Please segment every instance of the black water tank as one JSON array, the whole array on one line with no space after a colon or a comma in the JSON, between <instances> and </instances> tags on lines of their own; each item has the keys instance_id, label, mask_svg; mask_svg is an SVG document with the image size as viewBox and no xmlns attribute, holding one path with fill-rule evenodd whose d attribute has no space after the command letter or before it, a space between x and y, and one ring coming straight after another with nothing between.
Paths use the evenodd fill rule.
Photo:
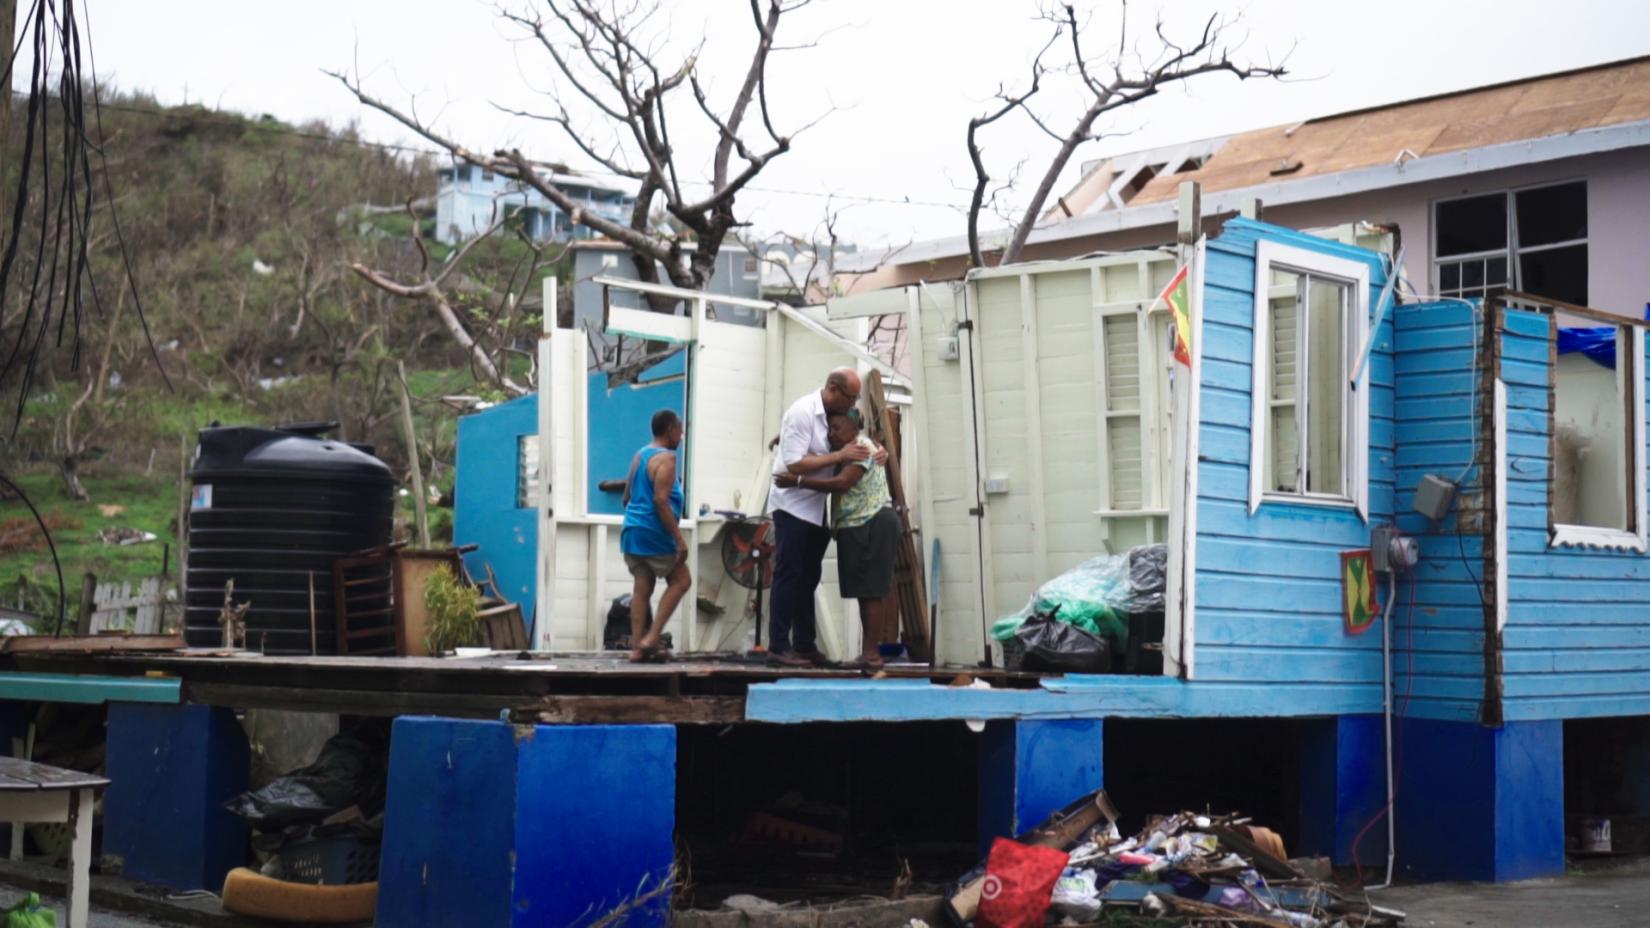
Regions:
<instances>
[{"instance_id":1,"label":"black water tank","mask_svg":"<svg viewBox=\"0 0 1650 928\"><path fill-rule=\"evenodd\" d=\"M213 427L200 431L196 459L190 474L192 493L189 517L185 633L189 646L214 648L223 642L219 618L226 582L233 578L235 603L247 603L245 648L272 654L311 654L309 583L313 572L318 653L337 653L332 563L341 557L391 541L396 485L388 466L372 454L372 447L324 439L332 423L308 423L277 428ZM348 588L351 613L387 610L391 599L388 570L380 570L381 579ZM380 614L365 621L352 620L352 627L391 626L389 616Z\"/></svg>"}]
</instances>

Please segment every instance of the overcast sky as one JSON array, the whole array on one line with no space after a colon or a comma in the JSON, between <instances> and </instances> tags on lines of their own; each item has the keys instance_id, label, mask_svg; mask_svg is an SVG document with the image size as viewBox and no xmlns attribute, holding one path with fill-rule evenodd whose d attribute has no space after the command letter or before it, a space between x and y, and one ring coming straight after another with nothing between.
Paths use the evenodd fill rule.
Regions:
<instances>
[{"instance_id":1,"label":"overcast sky","mask_svg":"<svg viewBox=\"0 0 1650 928\"><path fill-rule=\"evenodd\" d=\"M829 203L842 210L843 239L882 244L959 234L972 175L963 141L967 119L986 108L999 83L1024 84L1029 62L1049 34L1035 0L819 0L782 22L780 40L818 45L776 56L770 69L770 100L782 132L827 114L739 198L740 213L760 230L813 234ZM293 121L357 122L370 140L415 143L407 131L364 109L321 69L360 69L369 90L401 104L412 102L443 130L476 148L519 146L532 157L582 164L572 146L549 127L499 113L495 103L531 110L554 83L546 55L498 20L494 3L471 0L286 0L275 2L88 0L96 70L119 86L151 93L165 103L190 102ZM1212 10L1240 16L1241 56L1260 62L1286 59L1293 76L1285 82L1247 82L1217 74L1150 101L1106 127L1126 134L1084 147L1056 189L1073 182L1080 162L1115 153L1248 129L1535 74L1650 54L1650 4L1616 0L1387 0L1381 3L1252 1L1244 5L1180 0L1128 5L1130 26L1148 27L1161 8L1173 36L1195 30ZM755 35L746 3L736 0L667 0L653 31L671 64L704 37L699 69L714 98L725 102L738 89ZM1004 175L1023 160L1027 174L1039 173L1055 144L1023 123L998 127L985 140L992 172ZM1096 51L1117 46L1118 3L1078 3ZM701 177L713 132L686 128L697 113L682 111L678 144ZM1055 126L1072 121L1078 103L1067 86L1055 86L1043 111Z\"/></svg>"}]
</instances>

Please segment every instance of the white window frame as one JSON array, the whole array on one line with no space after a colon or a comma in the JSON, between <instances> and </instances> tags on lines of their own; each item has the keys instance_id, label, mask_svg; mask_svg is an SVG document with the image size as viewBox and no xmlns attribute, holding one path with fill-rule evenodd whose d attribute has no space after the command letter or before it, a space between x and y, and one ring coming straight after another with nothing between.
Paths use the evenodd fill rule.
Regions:
<instances>
[{"instance_id":1,"label":"white window frame","mask_svg":"<svg viewBox=\"0 0 1650 928\"><path fill-rule=\"evenodd\" d=\"M1429 206L1431 277L1433 292L1443 296L1457 297L1469 290L1489 290L1489 285L1467 288L1459 285L1447 291L1442 286L1441 265L1500 257L1506 260L1506 280L1500 285L1503 291L1524 291L1520 257L1524 255L1580 245L1588 246L1588 256L1591 261L1590 241L1588 237L1525 247L1521 246L1516 215L1516 195L1521 193L1582 183L1584 200L1587 194L1588 177L1574 177L1550 182L1480 191L1474 193L1435 199ZM1495 196L1503 196L1506 220L1505 248L1447 256L1438 256L1438 207L1445 203ZM1591 226L1589 213L1589 235Z\"/></svg>"},{"instance_id":2,"label":"white window frame","mask_svg":"<svg viewBox=\"0 0 1650 928\"><path fill-rule=\"evenodd\" d=\"M1634 478L1630 490L1633 497L1628 504L1633 507L1633 529L1629 530L1583 525L1553 524L1549 547L1591 547L1633 551L1644 554L1649 548L1646 520L1647 510L1645 477L1646 407L1644 366L1645 352L1645 329L1636 325L1619 325L1618 330L1618 346L1621 332L1631 332L1631 373L1618 361L1616 372L1618 389L1631 390L1632 422L1623 464ZM1550 471L1548 478L1550 495L1553 475ZM1557 374L1556 367L1553 372L1555 391Z\"/></svg>"},{"instance_id":3,"label":"white window frame","mask_svg":"<svg viewBox=\"0 0 1650 928\"><path fill-rule=\"evenodd\" d=\"M1169 338L1170 312L1161 301L1150 298L1097 303L1094 308L1094 347L1100 452L1103 465L1100 469L1099 506L1092 514L1101 518L1167 517L1169 510L1170 432L1168 391L1161 388L1174 364ZM1108 318L1128 316L1135 319L1140 401L1136 409L1112 410L1107 387L1105 324ZM1112 422L1131 419L1138 423L1141 451L1141 504L1128 509L1116 505L1110 448ZM1163 262L1145 261L1139 264L1140 293L1153 292L1151 274ZM1091 287L1094 293L1101 292L1100 278L1107 265L1098 264L1091 268Z\"/></svg>"},{"instance_id":4,"label":"white window frame","mask_svg":"<svg viewBox=\"0 0 1650 928\"><path fill-rule=\"evenodd\" d=\"M1270 307L1271 277L1273 266L1350 285L1347 326L1343 347L1346 369L1350 370L1369 333L1370 267L1365 263L1271 241L1257 243L1254 301L1251 433L1249 512L1255 514L1263 502L1355 509L1361 519L1368 521L1369 435L1369 364L1364 365L1355 388L1349 391L1346 413L1349 418L1349 446L1343 454L1344 486L1351 491L1345 495L1269 492L1264 485L1267 434L1270 427L1269 395ZM1297 391L1305 397L1305 378L1298 378ZM1302 433L1297 439L1304 443L1308 437Z\"/></svg>"}]
</instances>

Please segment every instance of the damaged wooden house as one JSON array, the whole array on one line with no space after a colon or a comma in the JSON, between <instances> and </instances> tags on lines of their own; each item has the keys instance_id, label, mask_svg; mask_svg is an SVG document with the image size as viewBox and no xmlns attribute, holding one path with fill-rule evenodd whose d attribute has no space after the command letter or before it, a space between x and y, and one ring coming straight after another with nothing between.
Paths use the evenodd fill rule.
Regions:
<instances>
[{"instance_id":1,"label":"damaged wooden house","mask_svg":"<svg viewBox=\"0 0 1650 928\"><path fill-rule=\"evenodd\" d=\"M294 653L6 654L5 699L107 704L109 756L103 847L136 876L180 889L211 888L247 857L245 830L221 805L246 785L247 748L234 713L249 708L392 717L377 924L564 925L623 907L633 923L664 923L672 903L712 907L737 892L807 899L914 877L940 883L967 869L982 846L1103 785L1129 816L1187 808L1243 809L1276 830L1290 851L1430 878L1505 880L1560 873L1577 818L1647 816L1650 619L1643 307L1650 285L1638 253L1650 215L1650 100L1642 60L1248 134L1092 169L1070 201L1075 217L1040 230L1032 262L965 271L938 245L908 249L874 288L809 309L655 287L652 295L683 304L676 316L610 303L599 331L548 330L539 345L540 395L471 414L460 426L456 534L471 569L520 606L529 648L475 659ZM723 549L763 509L779 412L843 363L878 372L903 423L897 435L919 586L932 620L905 637L933 653L874 678L828 669L790 673L716 656L755 645L762 612ZM694 590L673 629L681 662L634 668L604 652L607 611L626 588L611 484L645 434L645 414L667 406L687 420L685 527L697 552ZM996 626L1073 568L1157 545L1164 554L1160 609L1128 627L1116 673L1017 671ZM825 584L823 646L839 657L860 647L851 611ZM874 318L900 334L892 358L865 349ZM756 326L715 319L717 302L754 311ZM611 279L609 296L648 288Z\"/></svg>"}]
</instances>

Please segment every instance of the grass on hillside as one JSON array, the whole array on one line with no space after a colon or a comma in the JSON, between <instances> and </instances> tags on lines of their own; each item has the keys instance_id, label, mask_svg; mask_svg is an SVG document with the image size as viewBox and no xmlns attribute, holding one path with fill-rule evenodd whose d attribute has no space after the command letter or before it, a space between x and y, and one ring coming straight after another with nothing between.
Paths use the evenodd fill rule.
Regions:
<instances>
[{"instance_id":1,"label":"grass on hillside","mask_svg":"<svg viewBox=\"0 0 1650 928\"><path fill-rule=\"evenodd\" d=\"M59 476L45 472L13 476L50 525L59 525L51 534L62 568L70 622L77 610L83 574L91 572L103 580L135 582L161 573L164 545L176 545L173 531L178 499L178 478L157 466L153 475L83 476L82 481L94 499L87 503L65 499ZM0 604L21 607L51 619L57 615L57 579L50 554L26 507L18 500L0 502L0 524L10 525L22 519L31 529L6 536L17 540L0 553ZM123 526L156 534L154 542L129 545L105 545L98 536L100 529ZM106 516L100 506L123 506L122 511ZM177 563L175 548L170 555L170 571L175 575Z\"/></svg>"},{"instance_id":2,"label":"grass on hillside","mask_svg":"<svg viewBox=\"0 0 1650 928\"><path fill-rule=\"evenodd\" d=\"M120 418L96 443L111 450L106 457L83 466L81 480L93 499L89 503L66 500L60 476L52 466L43 462L24 466L7 475L16 480L54 528L53 535L61 561L70 617L78 608L82 574L91 572L104 582L136 582L160 573L164 544L175 544L179 436L185 436L190 455L197 430L214 420L226 425L267 425L307 418L328 418L292 408L277 389L255 397L255 403L229 395L206 396L184 391L170 393L158 388L133 388L126 397ZM0 500L0 540L22 535L28 546L0 545L0 604L17 607L22 587L24 609L49 617L57 613L57 582L49 552L21 501ZM441 395L477 392L479 388L468 371L458 367L408 371L409 389L415 399L415 427L422 443L432 436L449 448L454 440L458 414L438 402ZM24 428L49 429L80 389L67 381L50 393L31 400ZM103 545L97 532L113 525L155 533L156 542L125 546ZM450 543L452 510L428 507L433 544ZM397 496L396 537L409 537L414 520L414 504L410 494ZM387 428L377 441L379 452L400 459L399 433ZM451 489L454 475L450 467L426 481L441 489ZM117 516L103 516L99 504L125 507ZM143 473L150 448L156 451L152 473ZM27 531L4 532L17 519L27 523ZM174 549L169 558L171 573L176 574L177 554Z\"/></svg>"}]
</instances>

